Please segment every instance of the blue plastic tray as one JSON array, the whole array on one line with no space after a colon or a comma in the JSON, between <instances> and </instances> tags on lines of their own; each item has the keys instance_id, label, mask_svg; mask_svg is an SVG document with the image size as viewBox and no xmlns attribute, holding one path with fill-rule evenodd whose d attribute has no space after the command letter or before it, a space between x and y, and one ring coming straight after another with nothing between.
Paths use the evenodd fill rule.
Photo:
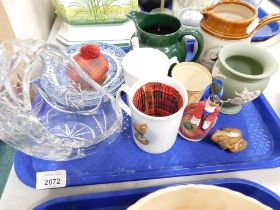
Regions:
<instances>
[{"instance_id":1,"label":"blue plastic tray","mask_svg":"<svg viewBox=\"0 0 280 210\"><path fill-rule=\"evenodd\" d=\"M66 170L67 176L67 186L74 186L127 181L180 176L211 173L267 168L280 166L280 120L263 95L253 102L245 105L240 113L233 115L226 115L220 114L219 119L214 129L228 127L233 127L238 128L243 131L243 136L248 142L248 147L243 151L239 153L230 153L221 149L207 138L202 141L196 143L187 141L178 136L175 145L168 151L162 154L155 155L146 153L139 149L134 142L130 129L131 125L129 116L124 116L124 128L117 141L110 145L103 147L97 148L97 152L93 155L82 159L63 162L58 162L42 160L19 152L16 153L15 162L15 170L20 180L24 183L32 187L36 187L36 172L45 171L62 170Z\"/></svg>"},{"instance_id":2,"label":"blue plastic tray","mask_svg":"<svg viewBox=\"0 0 280 210\"><path fill-rule=\"evenodd\" d=\"M50 200L34 208L34 210L67 210L71 209L82 210L99 210L103 209L112 210L123 210L134 203L141 198L159 189L167 187L172 185L165 185L161 186L128 190L100 193L80 195L63 197ZM214 180L199 182L194 183L201 184L205 184L214 185L227 188L233 190L237 191L253 198L274 209L280 209L280 197L271 191L264 187L256 183L242 179L218 179Z\"/></svg>"}]
</instances>

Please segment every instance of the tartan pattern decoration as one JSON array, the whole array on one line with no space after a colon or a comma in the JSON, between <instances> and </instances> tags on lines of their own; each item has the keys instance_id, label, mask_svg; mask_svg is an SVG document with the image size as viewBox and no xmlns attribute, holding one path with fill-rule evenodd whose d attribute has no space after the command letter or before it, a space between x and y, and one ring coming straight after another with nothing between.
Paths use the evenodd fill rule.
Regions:
<instances>
[{"instance_id":1,"label":"tartan pattern decoration","mask_svg":"<svg viewBox=\"0 0 280 210\"><path fill-rule=\"evenodd\" d=\"M174 88L168 85L162 83L156 82L149 82L138 89L135 93L133 97L133 103L138 110L147 115L159 117L162 117L171 115L177 112L183 105L183 99L179 92Z\"/></svg>"},{"instance_id":2,"label":"tartan pattern decoration","mask_svg":"<svg viewBox=\"0 0 280 210\"><path fill-rule=\"evenodd\" d=\"M91 90L94 88L84 80L76 71L73 67L69 65L66 69L66 71L69 77L74 81L79 84L80 84L81 89L86 90ZM106 78L106 74L104 78L100 83L101 84L105 81L107 77Z\"/></svg>"},{"instance_id":3,"label":"tartan pattern decoration","mask_svg":"<svg viewBox=\"0 0 280 210\"><path fill-rule=\"evenodd\" d=\"M80 54L78 54L73 57L74 59L87 74L95 81L100 84L101 84L106 80L108 69L109 71L109 64L106 58L101 54L97 57L93 59L87 59L83 58Z\"/></svg>"}]
</instances>

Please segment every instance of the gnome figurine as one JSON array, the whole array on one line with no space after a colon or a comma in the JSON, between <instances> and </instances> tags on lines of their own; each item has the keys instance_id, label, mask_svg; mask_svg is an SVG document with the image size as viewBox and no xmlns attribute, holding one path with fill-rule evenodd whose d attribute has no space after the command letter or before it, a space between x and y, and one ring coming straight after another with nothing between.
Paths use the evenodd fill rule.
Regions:
<instances>
[{"instance_id":1,"label":"gnome figurine","mask_svg":"<svg viewBox=\"0 0 280 210\"><path fill-rule=\"evenodd\" d=\"M180 129L179 132L182 137L188 140L193 141L199 141L203 139L215 124L221 105L221 101L219 97L215 94L211 94L208 98L207 100L199 101L201 102L191 104L186 107L181 123Z\"/></svg>"}]
</instances>

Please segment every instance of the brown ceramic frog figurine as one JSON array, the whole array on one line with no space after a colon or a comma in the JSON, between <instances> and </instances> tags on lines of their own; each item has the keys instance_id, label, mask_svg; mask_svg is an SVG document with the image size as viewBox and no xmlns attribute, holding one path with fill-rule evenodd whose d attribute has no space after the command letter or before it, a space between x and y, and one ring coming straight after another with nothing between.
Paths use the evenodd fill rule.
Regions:
<instances>
[{"instance_id":1,"label":"brown ceramic frog figurine","mask_svg":"<svg viewBox=\"0 0 280 210\"><path fill-rule=\"evenodd\" d=\"M222 148L224 149L228 149L231 152L239 152L243 150L247 147L247 141L243 139L242 134L242 133L239 129L233 128L225 128L221 130L217 129L212 135L210 139L216 143Z\"/></svg>"}]
</instances>

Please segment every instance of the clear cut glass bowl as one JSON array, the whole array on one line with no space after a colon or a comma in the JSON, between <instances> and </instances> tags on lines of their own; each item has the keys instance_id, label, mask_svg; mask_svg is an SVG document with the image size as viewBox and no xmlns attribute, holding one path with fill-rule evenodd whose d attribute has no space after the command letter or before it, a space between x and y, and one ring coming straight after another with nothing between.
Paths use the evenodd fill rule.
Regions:
<instances>
[{"instance_id":1,"label":"clear cut glass bowl","mask_svg":"<svg viewBox=\"0 0 280 210\"><path fill-rule=\"evenodd\" d=\"M0 43L0 139L9 144L18 150L30 155L43 159L59 161L75 159L84 157L93 154L97 147L104 147L104 149L115 141L121 130L122 124L122 113L120 108L117 104L115 98L88 76L74 61L71 57L58 47L47 42L36 40L13 40ZM42 81L50 81L55 88L43 88ZM79 76L79 80L73 80L68 76L70 71ZM58 100L60 96L64 100ZM52 97L55 95L60 95L57 97ZM89 97L94 95L94 99Z\"/></svg>"}]
</instances>

